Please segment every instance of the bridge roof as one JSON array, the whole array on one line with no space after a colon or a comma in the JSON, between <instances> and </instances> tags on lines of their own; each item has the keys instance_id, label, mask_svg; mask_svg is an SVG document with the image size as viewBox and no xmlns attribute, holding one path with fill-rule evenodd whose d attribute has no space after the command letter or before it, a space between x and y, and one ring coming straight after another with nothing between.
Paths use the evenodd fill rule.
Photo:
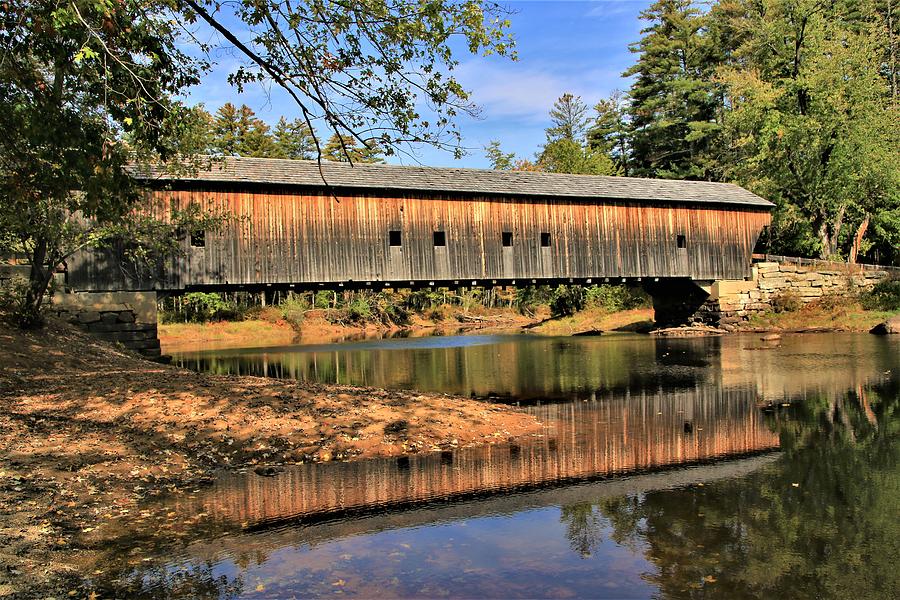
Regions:
<instances>
[{"instance_id":1,"label":"bridge roof","mask_svg":"<svg viewBox=\"0 0 900 600\"><path fill-rule=\"evenodd\" d=\"M447 168L335 162L321 161L321 172L317 161L237 157L227 157L194 175L173 177L160 167L134 170L139 179L175 182L212 182L238 184L292 186L322 188L326 186L339 189L387 190L510 196L551 197L727 204L767 208L774 207L772 203L734 184L699 181L690 181L516 171L499 171L464 168Z\"/></svg>"}]
</instances>

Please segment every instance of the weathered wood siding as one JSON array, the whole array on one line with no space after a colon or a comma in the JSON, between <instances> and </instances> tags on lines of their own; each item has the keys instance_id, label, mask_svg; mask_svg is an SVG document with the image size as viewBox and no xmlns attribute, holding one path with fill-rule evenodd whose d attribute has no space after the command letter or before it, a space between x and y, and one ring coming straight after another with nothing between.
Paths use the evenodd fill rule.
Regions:
<instances>
[{"instance_id":1,"label":"weathered wood siding","mask_svg":"<svg viewBox=\"0 0 900 600\"><path fill-rule=\"evenodd\" d=\"M221 231L206 234L204 247L198 249L185 240L186 256L168 268L165 277L155 283L124 281L108 258L90 253L71 261L69 285L77 289L100 289L105 286L174 289L196 286L381 282L475 281L621 277L688 277L705 280L741 278L750 274L751 254L759 234L770 218L767 208L726 205L645 203L547 198L476 197L351 193L330 194L314 190L237 187L155 192L183 206L191 201L238 217ZM402 247L390 247L389 231L401 231ZM446 247L434 247L433 232L445 231ZM513 232L512 247L502 246L502 232ZM541 234L550 234L550 247L542 247ZM678 236L684 236L684 248L678 248Z\"/></svg>"}]
</instances>

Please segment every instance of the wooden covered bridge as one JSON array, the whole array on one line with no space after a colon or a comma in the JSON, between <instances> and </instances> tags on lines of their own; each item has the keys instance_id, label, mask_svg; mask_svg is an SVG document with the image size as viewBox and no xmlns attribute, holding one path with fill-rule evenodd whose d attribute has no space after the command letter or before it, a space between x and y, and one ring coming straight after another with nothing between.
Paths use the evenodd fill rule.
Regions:
<instances>
[{"instance_id":1,"label":"wooden covered bridge","mask_svg":"<svg viewBox=\"0 0 900 600\"><path fill-rule=\"evenodd\" d=\"M684 298L696 309L695 281L742 280L750 275L752 251L763 228L770 222L771 203L737 186L721 183L450 168L439 168L227 157L193 176L173 177L161 169L137 172L165 207L184 207L191 203L237 217L215 232L192 232L184 238L184 252L153 279L130 276L111 253L85 252L72 258L67 266L66 286L71 292L179 292L193 289L220 290L275 288L313 288L524 285L639 280L672 315Z\"/></svg>"},{"instance_id":2,"label":"wooden covered bridge","mask_svg":"<svg viewBox=\"0 0 900 600\"><path fill-rule=\"evenodd\" d=\"M698 280L739 279L749 276L752 250L763 227L769 223L771 203L737 186L720 183L483 170L337 163L305 161L231 157L192 177L173 178L162 171L140 174L173 207L191 203L239 217L218 232L196 232L184 238L185 253L155 280L131 279L107 257L88 252L74 259L68 269L68 286L75 290L168 290L273 286L317 286L502 285L596 280L606 278L686 278Z\"/></svg>"}]
</instances>

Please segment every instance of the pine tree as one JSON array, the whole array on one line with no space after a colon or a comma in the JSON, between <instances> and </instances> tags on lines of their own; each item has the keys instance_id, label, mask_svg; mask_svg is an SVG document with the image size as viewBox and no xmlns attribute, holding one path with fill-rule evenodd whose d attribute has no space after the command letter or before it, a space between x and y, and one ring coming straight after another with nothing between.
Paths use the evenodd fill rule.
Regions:
<instances>
[{"instance_id":1,"label":"pine tree","mask_svg":"<svg viewBox=\"0 0 900 600\"><path fill-rule=\"evenodd\" d=\"M564 93L555 103L550 112L550 118L553 125L545 131L549 142L566 139L578 142L584 139L589 121L588 108L579 96L575 96L569 93Z\"/></svg>"},{"instance_id":2,"label":"pine tree","mask_svg":"<svg viewBox=\"0 0 900 600\"><path fill-rule=\"evenodd\" d=\"M252 109L245 105L238 107L229 102L224 105L217 111L213 121L212 130L213 145L218 152L227 155L253 157L269 157L275 153L275 144L269 132L269 127L257 117Z\"/></svg>"},{"instance_id":3,"label":"pine tree","mask_svg":"<svg viewBox=\"0 0 900 600\"><path fill-rule=\"evenodd\" d=\"M606 99L602 100L595 105L596 116L588 131L588 147L595 152L601 152L609 156L615 166L618 173L625 176L629 175L629 135L622 95L617 89Z\"/></svg>"},{"instance_id":4,"label":"pine tree","mask_svg":"<svg viewBox=\"0 0 900 600\"><path fill-rule=\"evenodd\" d=\"M339 136L333 133L322 150L322 159L338 162L369 163L384 163L383 152L376 142L369 140L365 146L360 145L356 139L349 136Z\"/></svg>"},{"instance_id":5,"label":"pine tree","mask_svg":"<svg viewBox=\"0 0 900 600\"><path fill-rule=\"evenodd\" d=\"M308 160L316 158L317 150L314 136L308 124L303 119L296 119L289 122L281 116L274 130L274 156L280 158Z\"/></svg>"},{"instance_id":6,"label":"pine tree","mask_svg":"<svg viewBox=\"0 0 900 600\"><path fill-rule=\"evenodd\" d=\"M615 167L609 157L603 151L595 151L587 145L587 127L589 123L588 109L580 97L565 92L555 103L550 112L551 127L546 129L547 142L543 147L537 157L537 170L558 173L608 175L615 173Z\"/></svg>"},{"instance_id":7,"label":"pine tree","mask_svg":"<svg viewBox=\"0 0 900 600\"><path fill-rule=\"evenodd\" d=\"M228 102L217 110L214 119L212 127L213 146L219 152L226 155L238 155L241 141L244 134L240 116L240 112L234 104Z\"/></svg>"},{"instance_id":8,"label":"pine tree","mask_svg":"<svg viewBox=\"0 0 900 600\"><path fill-rule=\"evenodd\" d=\"M632 127L632 155L633 173L642 176L690 179L711 179L716 177L716 142L721 126L720 120L721 94L711 78L719 63L705 35L706 16L692 6L690 0L658 0L640 15L651 24L642 30L642 39L630 47L631 51L639 56L636 64L624 73L626 77L637 76L629 91L630 101L628 112Z\"/></svg>"}]
</instances>

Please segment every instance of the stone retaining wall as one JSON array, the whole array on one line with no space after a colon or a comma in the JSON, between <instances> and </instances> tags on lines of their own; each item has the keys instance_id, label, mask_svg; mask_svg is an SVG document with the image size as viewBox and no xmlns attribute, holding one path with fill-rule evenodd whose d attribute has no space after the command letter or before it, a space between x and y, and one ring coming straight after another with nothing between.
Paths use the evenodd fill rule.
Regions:
<instances>
[{"instance_id":1,"label":"stone retaining wall","mask_svg":"<svg viewBox=\"0 0 900 600\"><path fill-rule=\"evenodd\" d=\"M157 328L157 305L155 292L126 292L92 293L80 292L78 293L54 294L49 311L61 318L75 324L102 339L119 343L150 358L158 358L161 354Z\"/></svg>"},{"instance_id":2,"label":"stone retaining wall","mask_svg":"<svg viewBox=\"0 0 900 600\"><path fill-rule=\"evenodd\" d=\"M695 320L716 325L725 329L733 329L740 323L749 319L753 315L773 311L773 301L792 298L804 303L808 303L830 295L845 295L870 290L874 285L888 276L886 271L856 269L836 264L829 269L824 269L769 262L754 264L752 279L745 281L717 281L712 284L709 297L695 315Z\"/></svg>"}]
</instances>

